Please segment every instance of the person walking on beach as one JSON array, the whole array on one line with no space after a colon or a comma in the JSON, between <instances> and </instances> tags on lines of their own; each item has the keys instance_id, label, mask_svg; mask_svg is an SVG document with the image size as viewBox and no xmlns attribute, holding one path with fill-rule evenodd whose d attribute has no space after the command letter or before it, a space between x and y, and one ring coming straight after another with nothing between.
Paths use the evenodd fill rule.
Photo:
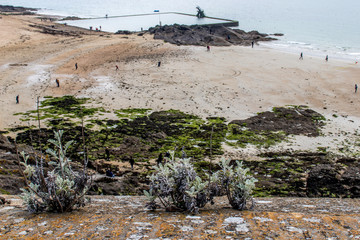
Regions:
<instances>
[{"instance_id":1,"label":"person walking on beach","mask_svg":"<svg viewBox=\"0 0 360 240\"><path fill-rule=\"evenodd\" d=\"M156 161L157 165L161 164L163 160L163 156L161 152L160 153L157 160Z\"/></svg>"},{"instance_id":2,"label":"person walking on beach","mask_svg":"<svg viewBox=\"0 0 360 240\"><path fill-rule=\"evenodd\" d=\"M135 163L135 162L132 156L130 156L129 162L131 166L132 171Z\"/></svg>"},{"instance_id":3,"label":"person walking on beach","mask_svg":"<svg viewBox=\"0 0 360 240\"><path fill-rule=\"evenodd\" d=\"M106 147L105 150L105 157L107 161L110 161L110 151L108 147Z\"/></svg>"},{"instance_id":4,"label":"person walking on beach","mask_svg":"<svg viewBox=\"0 0 360 240\"><path fill-rule=\"evenodd\" d=\"M355 93L357 93L357 92L358 87L356 83L355 85Z\"/></svg>"},{"instance_id":5,"label":"person walking on beach","mask_svg":"<svg viewBox=\"0 0 360 240\"><path fill-rule=\"evenodd\" d=\"M161 65L161 61L158 62L158 67L162 66Z\"/></svg>"},{"instance_id":6,"label":"person walking on beach","mask_svg":"<svg viewBox=\"0 0 360 240\"><path fill-rule=\"evenodd\" d=\"M300 57L300 58L298 59L303 60L303 52L301 52Z\"/></svg>"},{"instance_id":7,"label":"person walking on beach","mask_svg":"<svg viewBox=\"0 0 360 240\"><path fill-rule=\"evenodd\" d=\"M252 49L254 46L254 41L252 41L251 43Z\"/></svg>"},{"instance_id":8,"label":"person walking on beach","mask_svg":"<svg viewBox=\"0 0 360 240\"><path fill-rule=\"evenodd\" d=\"M326 55L326 59L325 57L326 62L328 62L328 55Z\"/></svg>"},{"instance_id":9,"label":"person walking on beach","mask_svg":"<svg viewBox=\"0 0 360 240\"><path fill-rule=\"evenodd\" d=\"M207 51L210 51L210 47L211 46L207 45Z\"/></svg>"},{"instance_id":10,"label":"person walking on beach","mask_svg":"<svg viewBox=\"0 0 360 240\"><path fill-rule=\"evenodd\" d=\"M19 95L17 95L16 98L16 104L19 104Z\"/></svg>"},{"instance_id":11,"label":"person walking on beach","mask_svg":"<svg viewBox=\"0 0 360 240\"><path fill-rule=\"evenodd\" d=\"M77 71L78 67L78 64L76 62L75 64L75 68Z\"/></svg>"},{"instance_id":12,"label":"person walking on beach","mask_svg":"<svg viewBox=\"0 0 360 240\"><path fill-rule=\"evenodd\" d=\"M58 87L60 87L60 84L58 79L56 79L57 88Z\"/></svg>"},{"instance_id":13,"label":"person walking on beach","mask_svg":"<svg viewBox=\"0 0 360 240\"><path fill-rule=\"evenodd\" d=\"M116 71L120 70L119 69L118 65L116 65Z\"/></svg>"}]
</instances>

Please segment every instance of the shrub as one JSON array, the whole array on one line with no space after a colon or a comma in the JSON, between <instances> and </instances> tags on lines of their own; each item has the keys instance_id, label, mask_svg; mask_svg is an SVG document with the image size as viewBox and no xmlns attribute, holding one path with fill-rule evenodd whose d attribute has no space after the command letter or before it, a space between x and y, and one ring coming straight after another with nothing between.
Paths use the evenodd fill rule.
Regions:
<instances>
[{"instance_id":1,"label":"shrub","mask_svg":"<svg viewBox=\"0 0 360 240\"><path fill-rule=\"evenodd\" d=\"M221 191L224 191L228 199L230 204L234 209L243 210L246 206L248 201L251 200L253 205L253 200L251 196L252 191L255 187L256 179L248 174L250 168L243 168L242 162L236 161L236 166L230 166L230 160L222 159L219 164L222 169L215 173L213 178L216 185L221 187Z\"/></svg>"},{"instance_id":2,"label":"shrub","mask_svg":"<svg viewBox=\"0 0 360 240\"><path fill-rule=\"evenodd\" d=\"M25 167L24 174L26 181L27 189L21 189L23 192L21 196L28 210L33 213L45 211L54 212L65 212L72 211L76 207L80 207L85 205L85 195L88 190L90 185L86 167L87 161L84 162L84 167L82 172L74 172L71 167L70 163L71 161L66 155L68 149L73 141L69 141L63 146L62 141L63 130L54 133L55 135L55 140L51 139L47 141L54 145L55 149L48 148L46 152L52 156L54 161L49 162L49 170L44 170L44 159L42 155L39 160L37 156L35 156L36 164L32 165L28 163L29 155L25 155L24 151L21 154L24 160L25 161L20 163Z\"/></svg>"},{"instance_id":3,"label":"shrub","mask_svg":"<svg viewBox=\"0 0 360 240\"><path fill-rule=\"evenodd\" d=\"M161 206L155 202L157 198L165 209L169 211L175 210L178 211L188 211L192 213L198 213L199 209L203 207L209 202L214 203L213 198L217 196L227 195L229 202L234 209L243 210L246 206L248 200L252 200L251 194L255 186L256 179L248 175L248 169L242 168L242 163L238 162L235 167L230 166L230 160L222 159L219 164L222 169L213 174L207 174L207 180L205 181L198 176L193 166L188 158L174 159L174 152L171 152L171 156L166 164L155 167L155 171L150 178L151 182L149 191L143 191L149 201L146 206L153 210Z\"/></svg>"},{"instance_id":4,"label":"shrub","mask_svg":"<svg viewBox=\"0 0 360 240\"><path fill-rule=\"evenodd\" d=\"M171 157L166 159L169 161L163 165L161 164L157 167L155 167L155 173L150 178L151 182L149 192L144 191L145 196L147 196L150 202L146 205L153 210L160 206L155 203L155 199L158 198L164 207L168 210L175 210L179 211L184 210L191 212L197 213L199 208L204 207L208 201L208 197L206 193L207 182L203 182L196 172L189 158L177 159L174 158L174 151L170 151Z\"/></svg>"}]
</instances>

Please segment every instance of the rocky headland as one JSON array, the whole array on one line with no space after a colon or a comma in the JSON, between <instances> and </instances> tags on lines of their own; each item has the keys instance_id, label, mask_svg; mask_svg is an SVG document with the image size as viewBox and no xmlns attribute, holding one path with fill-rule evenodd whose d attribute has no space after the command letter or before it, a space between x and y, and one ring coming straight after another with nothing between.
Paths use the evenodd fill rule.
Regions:
<instances>
[{"instance_id":1,"label":"rocky headland","mask_svg":"<svg viewBox=\"0 0 360 240\"><path fill-rule=\"evenodd\" d=\"M4 14L15 14L28 15L32 15L36 13L33 13L39 9L33 8L28 8L15 6L7 5L0 5L0 12Z\"/></svg>"},{"instance_id":2,"label":"rocky headland","mask_svg":"<svg viewBox=\"0 0 360 240\"><path fill-rule=\"evenodd\" d=\"M257 43L263 41L273 41L277 39L266 34L260 33L258 31L254 31L246 32L242 30L238 29L234 29L220 25L195 25L191 26L181 25L174 24L176 25L171 25L159 26L149 29L150 34L154 34L154 39L160 39L173 44L180 45L221 46L241 45L242 46L251 46L252 42ZM276 35L280 36L283 34L278 34Z\"/></svg>"}]
</instances>

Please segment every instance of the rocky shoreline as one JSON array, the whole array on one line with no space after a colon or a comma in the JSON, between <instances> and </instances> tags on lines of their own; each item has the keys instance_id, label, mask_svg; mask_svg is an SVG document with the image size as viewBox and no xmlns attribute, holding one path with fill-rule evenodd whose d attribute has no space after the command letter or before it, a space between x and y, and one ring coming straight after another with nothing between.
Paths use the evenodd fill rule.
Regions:
<instances>
[{"instance_id":1,"label":"rocky shoreline","mask_svg":"<svg viewBox=\"0 0 360 240\"><path fill-rule=\"evenodd\" d=\"M266 141L270 145L286 139L287 134L318 136L320 132L319 127L323 126L324 117L313 110L304 107L290 108L278 108L271 112L264 112L244 120L235 120L226 125L223 118L207 119L213 122L213 140L212 153L217 155L212 162L208 161L211 153L205 140L210 136L210 125L202 125L195 127L195 121L203 121L194 116L175 111L152 112L149 116L141 115L137 117L133 115L123 116L128 117L132 116L133 120L124 119L103 121L97 118L91 121L102 127L109 126L100 131L94 131L89 128L84 129L87 137L100 142L86 141L89 148L89 167L94 177L92 187L89 194L94 195L100 194L107 195L141 195L143 191L148 189L149 177L153 170L160 149L167 149L182 148L177 138L198 138L197 143L189 140L184 149L192 159L196 169L201 176L209 169L216 171L219 167L216 163L223 153L221 145L226 139L220 136L227 135L228 139L238 139L236 145L244 148L249 144L264 146ZM360 197L360 166L359 159L355 157L346 157L324 152L286 151L265 151L259 155L251 157L232 156L232 160L242 160L244 164L259 181L256 185L255 196L310 197L329 197L356 198ZM24 185L15 150L14 139L9 139L0 135L0 189L3 194L20 194L20 189ZM34 149L31 145L38 149L39 136L44 139L50 138L53 129L63 129L68 140L74 140L81 144L81 128L65 120L59 121L49 119L48 123L51 127L41 129L41 134L37 129L27 130L21 127L13 130L19 131L16 140L20 151L24 151L31 155L42 154ZM77 143L70 158L75 161L73 168L80 168L82 155L75 154L84 148ZM75 106L76 99L64 99L64 106L62 100L56 98L52 100L56 105L56 111L61 112L62 106L66 108L70 102ZM105 172L110 168L116 177L112 178L106 177ZM109 149L110 159L106 159L104 151L104 143ZM199 135L206 137L201 146L194 147L193 144L199 145ZM135 168L131 169L129 162L133 157L136 161ZM66 112L62 112L52 118L61 119ZM140 110L128 109L129 113L136 114ZM66 109L71 112L76 112L76 107ZM192 122L193 126L189 128L187 122ZM48 112L53 108L46 108ZM199 131L192 132L199 127ZM170 141L174 147L169 146Z\"/></svg>"},{"instance_id":2,"label":"rocky shoreline","mask_svg":"<svg viewBox=\"0 0 360 240\"><path fill-rule=\"evenodd\" d=\"M220 25L192 25L194 26L178 25L177 24L173 25L159 26L149 29L149 33L154 35L154 39L160 39L173 44L180 45L221 46L241 45L242 46L251 46L252 43L257 43L263 41L273 41L278 39L272 37L267 34L260 33L257 31L246 32L242 30L238 29L234 29ZM283 34L276 34L277 36L281 36Z\"/></svg>"},{"instance_id":3,"label":"rocky shoreline","mask_svg":"<svg viewBox=\"0 0 360 240\"><path fill-rule=\"evenodd\" d=\"M16 14L27 15L31 15L36 14L33 12L35 12L39 9L34 8L30 8L22 7L7 5L0 5L0 12L4 14Z\"/></svg>"}]
</instances>

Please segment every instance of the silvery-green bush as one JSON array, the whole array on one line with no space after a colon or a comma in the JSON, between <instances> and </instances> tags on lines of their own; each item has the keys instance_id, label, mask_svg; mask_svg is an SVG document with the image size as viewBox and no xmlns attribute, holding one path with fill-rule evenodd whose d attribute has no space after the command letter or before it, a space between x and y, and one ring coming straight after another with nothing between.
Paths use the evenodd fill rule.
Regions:
<instances>
[{"instance_id":1,"label":"silvery-green bush","mask_svg":"<svg viewBox=\"0 0 360 240\"><path fill-rule=\"evenodd\" d=\"M22 190L21 198L22 198L29 211L34 213L37 212L47 211L52 212L66 212L71 211L77 207L85 206L85 195L89 188L89 178L86 166L88 161L85 161L83 171L79 172L73 171L70 164L71 160L66 155L68 149L73 141L70 141L63 145L62 140L63 131L54 132L56 138L54 139L47 140L54 145L54 149L47 149L47 153L51 156L53 161L49 162L49 170L45 171L44 166L44 157L41 155L39 160L35 155L36 165L28 164L29 156L22 152L21 154L24 161L20 163L26 168L23 172L26 179L27 188Z\"/></svg>"},{"instance_id":2,"label":"silvery-green bush","mask_svg":"<svg viewBox=\"0 0 360 240\"><path fill-rule=\"evenodd\" d=\"M173 151L170 157L165 164L160 164L155 168L155 172L150 178L150 190L143 192L150 202L146 203L148 208L154 210L162 205L166 210L187 211L194 213L198 213L199 209L203 207L210 201L213 205L213 200L215 196L227 195L229 202L233 208L241 210L245 208L248 201L252 199L251 194L257 180L248 174L248 169L244 169L239 161L236 166L230 166L230 160L222 159L219 164L222 169L213 174L207 174L207 179L203 180L198 176L189 158L175 159ZM156 201L159 198L160 206Z\"/></svg>"},{"instance_id":3,"label":"silvery-green bush","mask_svg":"<svg viewBox=\"0 0 360 240\"><path fill-rule=\"evenodd\" d=\"M149 192L144 191L145 196L147 196L149 200L148 207L154 209L160 206L154 202L158 198L162 205L168 210L185 210L195 213L209 201L207 191L208 182L204 182L197 174L189 158L175 159L173 151L170 151L171 156L165 164L159 164L155 169L156 173L150 177L151 182Z\"/></svg>"},{"instance_id":4,"label":"silvery-green bush","mask_svg":"<svg viewBox=\"0 0 360 240\"><path fill-rule=\"evenodd\" d=\"M218 189L217 190L226 194L230 204L234 209L243 210L246 206L249 200L251 201L253 207L253 199L251 195L257 181L258 180L248 174L249 172L249 168L244 168L242 162L237 161L235 166L230 166L230 160L226 160L222 158L219 164L222 169L214 173L212 177L213 183Z\"/></svg>"}]
</instances>

